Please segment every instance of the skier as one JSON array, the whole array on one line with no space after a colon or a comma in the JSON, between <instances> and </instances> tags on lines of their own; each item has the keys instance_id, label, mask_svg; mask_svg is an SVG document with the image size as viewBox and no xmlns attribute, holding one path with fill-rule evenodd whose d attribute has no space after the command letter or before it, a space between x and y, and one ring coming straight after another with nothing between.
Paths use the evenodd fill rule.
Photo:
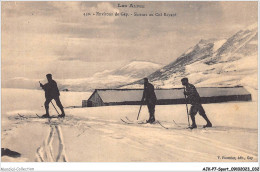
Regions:
<instances>
[{"instance_id":1,"label":"skier","mask_svg":"<svg viewBox=\"0 0 260 172\"><path fill-rule=\"evenodd\" d=\"M54 99L57 105L60 109L62 113L61 115L58 115L58 117L65 117L65 113L59 97L60 95L59 90L57 86L57 83L52 79L52 75L51 74L47 74L46 77L48 81L48 83L44 84L44 85L40 83L40 85L45 92L45 96L46 100L44 104L45 106L46 114L45 114L41 117L46 118L50 117L49 112L49 103L50 103L52 99Z\"/></svg>"},{"instance_id":2,"label":"skier","mask_svg":"<svg viewBox=\"0 0 260 172\"><path fill-rule=\"evenodd\" d=\"M188 82L188 78L182 78L181 80L183 87L184 85L186 89L184 89L184 95L186 95L188 100L191 105L191 107L189 113L190 116L192 121L192 125L189 127L192 129L197 127L195 120L195 115L196 115L198 111L200 115L206 120L207 124L203 126L204 128L207 127L212 127L212 124L207 117L204 109L201 104L200 99L200 97L194 85L193 85Z\"/></svg>"},{"instance_id":3,"label":"skier","mask_svg":"<svg viewBox=\"0 0 260 172\"><path fill-rule=\"evenodd\" d=\"M146 103L149 111L150 116L148 121L147 119L147 123L151 123L155 122L155 117L154 115L155 111L155 107L157 99L154 91L154 86L150 83L148 82L148 78L144 78L144 89L142 99L141 101L143 102L145 100Z\"/></svg>"}]
</instances>

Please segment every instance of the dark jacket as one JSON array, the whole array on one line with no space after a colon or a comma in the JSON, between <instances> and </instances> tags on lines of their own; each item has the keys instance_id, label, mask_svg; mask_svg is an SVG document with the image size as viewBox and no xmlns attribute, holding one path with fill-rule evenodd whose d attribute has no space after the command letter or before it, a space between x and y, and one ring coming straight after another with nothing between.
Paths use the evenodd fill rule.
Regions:
<instances>
[{"instance_id":1,"label":"dark jacket","mask_svg":"<svg viewBox=\"0 0 260 172\"><path fill-rule=\"evenodd\" d=\"M186 93L188 100L189 103L193 105L196 105L201 104L199 93L197 91L195 86L191 84L188 84L186 87Z\"/></svg>"},{"instance_id":2,"label":"dark jacket","mask_svg":"<svg viewBox=\"0 0 260 172\"><path fill-rule=\"evenodd\" d=\"M57 83L53 80L51 80L51 81L47 83L42 86L42 90L43 88L45 92L45 97L48 98L52 98L59 97L60 93L59 92L59 88L58 90Z\"/></svg>"},{"instance_id":3,"label":"dark jacket","mask_svg":"<svg viewBox=\"0 0 260 172\"><path fill-rule=\"evenodd\" d=\"M155 104L157 100L156 95L154 91L154 86L150 83L149 82L145 88L144 86L143 97L142 99L145 99L146 102L149 103Z\"/></svg>"}]
</instances>

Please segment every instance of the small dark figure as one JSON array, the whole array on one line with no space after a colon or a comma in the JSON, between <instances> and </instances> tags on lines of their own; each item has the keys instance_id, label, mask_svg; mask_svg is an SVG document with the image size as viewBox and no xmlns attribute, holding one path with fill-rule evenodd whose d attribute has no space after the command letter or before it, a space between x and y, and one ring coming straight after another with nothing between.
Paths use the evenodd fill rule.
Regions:
<instances>
[{"instance_id":1,"label":"small dark figure","mask_svg":"<svg viewBox=\"0 0 260 172\"><path fill-rule=\"evenodd\" d=\"M196 115L198 111L200 115L206 120L207 124L203 126L204 128L207 127L212 127L212 124L207 117L204 109L201 104L200 97L194 85L193 85L188 82L188 78L183 78L182 80L181 78L182 85L186 87L186 89L184 91L184 95L186 95L189 103L191 104L191 107L189 113L190 116L192 121L191 129L196 128L197 128L197 126L195 120L195 115Z\"/></svg>"},{"instance_id":2,"label":"small dark figure","mask_svg":"<svg viewBox=\"0 0 260 172\"><path fill-rule=\"evenodd\" d=\"M150 83L148 82L148 78L144 78L144 87L143 96L141 101L143 102L145 100L146 103L149 111L150 116L148 121L147 119L147 123L153 123L155 121L155 117L154 115L155 111L155 107L157 99L154 91L154 86Z\"/></svg>"},{"instance_id":3,"label":"small dark figure","mask_svg":"<svg viewBox=\"0 0 260 172\"><path fill-rule=\"evenodd\" d=\"M65 113L59 97L60 95L59 90L57 86L57 83L52 79L52 75L51 74L47 74L46 76L48 81L48 83L44 84L44 85L40 83L40 85L45 92L45 96L46 100L44 104L45 106L46 114L41 117L43 117L47 118L50 117L49 112L49 103L50 103L52 99L54 99L57 105L60 109L62 113L59 117L65 117Z\"/></svg>"},{"instance_id":4,"label":"small dark figure","mask_svg":"<svg viewBox=\"0 0 260 172\"><path fill-rule=\"evenodd\" d=\"M1 158L3 156L7 156L11 157L16 158L21 156L21 154L15 151L13 151L7 148L1 148Z\"/></svg>"}]
</instances>

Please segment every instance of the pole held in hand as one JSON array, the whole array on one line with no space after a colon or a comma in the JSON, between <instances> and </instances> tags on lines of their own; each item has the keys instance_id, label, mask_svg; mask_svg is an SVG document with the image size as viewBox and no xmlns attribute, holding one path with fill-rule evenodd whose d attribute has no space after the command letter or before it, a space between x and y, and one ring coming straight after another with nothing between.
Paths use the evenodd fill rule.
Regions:
<instances>
[{"instance_id":1,"label":"pole held in hand","mask_svg":"<svg viewBox=\"0 0 260 172\"><path fill-rule=\"evenodd\" d=\"M190 124L188 110L187 99L186 94L184 94L186 106L187 115L188 119L188 124L190 128ZM185 92L185 87L184 90Z\"/></svg>"},{"instance_id":2,"label":"pole held in hand","mask_svg":"<svg viewBox=\"0 0 260 172\"><path fill-rule=\"evenodd\" d=\"M51 100L51 103L55 109L58 115L60 115L53 103Z\"/></svg>"},{"instance_id":3,"label":"pole held in hand","mask_svg":"<svg viewBox=\"0 0 260 172\"><path fill-rule=\"evenodd\" d=\"M140 113L142 107L143 101L141 101L141 103L138 114L137 119L138 121Z\"/></svg>"}]
</instances>

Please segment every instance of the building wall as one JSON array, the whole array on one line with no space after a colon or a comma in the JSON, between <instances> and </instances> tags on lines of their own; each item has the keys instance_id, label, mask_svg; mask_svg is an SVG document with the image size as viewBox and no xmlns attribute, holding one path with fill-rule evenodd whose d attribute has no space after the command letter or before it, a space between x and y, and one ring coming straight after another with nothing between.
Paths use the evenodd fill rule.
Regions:
<instances>
[{"instance_id":1,"label":"building wall","mask_svg":"<svg viewBox=\"0 0 260 172\"><path fill-rule=\"evenodd\" d=\"M82 107L87 107L87 100L82 100Z\"/></svg>"},{"instance_id":2,"label":"building wall","mask_svg":"<svg viewBox=\"0 0 260 172\"><path fill-rule=\"evenodd\" d=\"M87 100L83 100L82 103L82 107L93 107L100 106L104 106L104 104L102 100L98 94L98 92L96 92L90 97L91 98Z\"/></svg>"}]
</instances>

